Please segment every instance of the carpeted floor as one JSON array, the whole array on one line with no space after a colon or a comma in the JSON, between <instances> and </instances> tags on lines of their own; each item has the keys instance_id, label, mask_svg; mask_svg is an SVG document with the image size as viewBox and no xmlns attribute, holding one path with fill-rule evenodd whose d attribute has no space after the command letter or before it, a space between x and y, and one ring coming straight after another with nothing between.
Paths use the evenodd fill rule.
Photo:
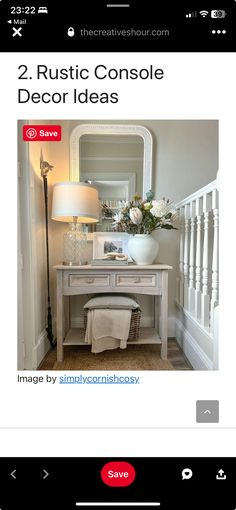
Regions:
<instances>
[{"instance_id":1,"label":"carpeted floor","mask_svg":"<svg viewBox=\"0 0 236 510\"><path fill-rule=\"evenodd\" d=\"M46 356L38 370L105 370L103 371L114 370L176 370L175 366L171 363L171 359L166 360L162 360L160 356L161 345L129 345L127 349L123 350L117 349L115 350L105 351L99 354L92 354L90 348L86 346L76 347L66 347L64 350L64 362L57 362L56 357L56 350L50 351ZM189 367L185 367L181 369L192 369Z\"/></svg>"}]
</instances>

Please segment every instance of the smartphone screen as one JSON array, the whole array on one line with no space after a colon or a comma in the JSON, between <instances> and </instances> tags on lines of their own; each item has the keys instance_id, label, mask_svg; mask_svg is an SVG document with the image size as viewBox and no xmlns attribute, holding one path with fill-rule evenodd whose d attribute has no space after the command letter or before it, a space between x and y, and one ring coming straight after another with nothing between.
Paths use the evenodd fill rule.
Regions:
<instances>
[{"instance_id":1,"label":"smartphone screen","mask_svg":"<svg viewBox=\"0 0 236 510\"><path fill-rule=\"evenodd\" d=\"M235 446L236 442L234 306L235 270L234 216L235 186L235 99L236 71L234 30L236 15L236 0L171 5L131 0L54 4L48 0L46 4L0 0L1 40L1 119L2 197L1 202L2 233L1 252L2 289L1 372L0 471L3 482L0 494L0 509L43 507L71 508L158 507L165 509L197 507L235 509ZM34 498L22 489L26 478L33 490Z\"/></svg>"}]
</instances>

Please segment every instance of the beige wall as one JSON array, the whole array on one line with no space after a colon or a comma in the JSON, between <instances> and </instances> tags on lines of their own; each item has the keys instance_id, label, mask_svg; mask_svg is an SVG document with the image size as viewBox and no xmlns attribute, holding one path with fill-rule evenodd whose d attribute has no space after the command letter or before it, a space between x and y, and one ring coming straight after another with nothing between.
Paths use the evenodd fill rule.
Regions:
<instances>
[{"instance_id":1,"label":"beige wall","mask_svg":"<svg viewBox=\"0 0 236 510\"><path fill-rule=\"evenodd\" d=\"M153 139L153 188L156 198L166 197L176 203L216 178L216 174L218 170L218 122L214 120L133 120L103 121L90 121L91 122L127 124L139 124L145 126L151 131ZM170 276L169 293L169 316L175 316L175 285L177 273L179 231L159 231L154 234L160 243L160 248L158 258L161 262L165 262L173 266ZM51 180L61 180L69 178L69 136L74 127L87 121L73 121L62 121L63 141L59 144L53 144L51 155L55 169ZM147 316L152 316L152 304L150 298L142 298L143 313ZM72 308L72 316L76 317L79 310L79 299L75 298ZM61 261L61 247L57 246L55 263ZM63 227L54 223L54 233Z\"/></svg>"},{"instance_id":2,"label":"beige wall","mask_svg":"<svg viewBox=\"0 0 236 510\"><path fill-rule=\"evenodd\" d=\"M80 121L74 121L68 121L70 133L78 124L91 123L138 124L147 127L151 132L153 136L153 177L154 189L156 196L161 197L164 195L177 202L214 179L218 168L218 122L215 120L128 120ZM69 128L66 124L66 130Z\"/></svg>"},{"instance_id":3,"label":"beige wall","mask_svg":"<svg viewBox=\"0 0 236 510\"><path fill-rule=\"evenodd\" d=\"M22 340L25 345L25 353L24 368L35 369L48 349L49 344L46 339L47 301L46 272L46 249L45 236L44 203L43 187L40 169L40 153L43 149L44 158L50 161L50 145L46 143L42 144L36 142L27 144L22 141L21 134L22 124L26 124L29 121L19 121L19 139L18 156L20 168L19 189L19 208L21 219L19 238L22 241L19 244L19 256L23 256L22 281L24 301L23 304L23 329ZM33 123L47 123L44 121L40 120ZM30 282L27 280L30 276Z\"/></svg>"},{"instance_id":4,"label":"beige wall","mask_svg":"<svg viewBox=\"0 0 236 510\"><path fill-rule=\"evenodd\" d=\"M214 120L159 120L93 121L88 122L97 123L139 124L145 126L151 131L153 138L153 190L157 199L165 196L175 203L215 179L218 168L218 122ZM40 151L42 147L44 156L55 167L49 176L50 196L51 203L51 187L55 182L69 180L69 140L72 129L79 124L85 123L89 121L74 120L66 121L51 120L50 122L62 124L62 141L50 143L30 143L30 163L34 178L35 198L35 224L37 248L37 295L38 333L45 325L45 257L44 222L42 184L39 168ZM178 268L178 247L179 231L159 231L154 234L161 244L158 259L173 266L170 276L169 297L169 316L175 316L175 284ZM62 237L67 225L50 220L50 258L51 266L62 262ZM76 318L81 312L81 299L74 297L71 309L72 317ZM152 316L152 303L150 298L142 298L143 315ZM51 272L52 281L53 313L55 317L55 286L54 271ZM30 123L43 123L39 120Z\"/></svg>"}]
</instances>

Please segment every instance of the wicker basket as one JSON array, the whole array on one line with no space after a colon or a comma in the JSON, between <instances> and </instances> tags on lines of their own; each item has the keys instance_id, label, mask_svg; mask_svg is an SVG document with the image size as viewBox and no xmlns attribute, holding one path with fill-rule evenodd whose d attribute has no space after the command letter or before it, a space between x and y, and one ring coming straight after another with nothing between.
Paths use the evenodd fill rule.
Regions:
<instances>
[{"instance_id":1,"label":"wicker basket","mask_svg":"<svg viewBox=\"0 0 236 510\"><path fill-rule=\"evenodd\" d=\"M129 335L128 340L136 340L139 338L140 334L140 325L141 315L141 311L139 308L137 309L132 310L131 317ZM87 323L87 317L88 309L84 309L84 327L86 331Z\"/></svg>"}]
</instances>

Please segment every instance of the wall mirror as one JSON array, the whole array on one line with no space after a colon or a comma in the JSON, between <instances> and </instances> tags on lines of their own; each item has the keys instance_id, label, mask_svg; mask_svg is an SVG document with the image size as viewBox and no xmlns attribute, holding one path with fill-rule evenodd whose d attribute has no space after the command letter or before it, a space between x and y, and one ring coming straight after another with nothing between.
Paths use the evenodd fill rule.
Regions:
<instances>
[{"instance_id":1,"label":"wall mirror","mask_svg":"<svg viewBox=\"0 0 236 510\"><path fill-rule=\"evenodd\" d=\"M131 200L136 191L143 197L152 187L152 137L150 132L147 128L137 125L97 124L81 124L74 128L70 137L70 180L90 181L98 190L101 207L99 223L95 227L97 231L111 231L114 214L122 208L125 202Z\"/></svg>"}]
</instances>

